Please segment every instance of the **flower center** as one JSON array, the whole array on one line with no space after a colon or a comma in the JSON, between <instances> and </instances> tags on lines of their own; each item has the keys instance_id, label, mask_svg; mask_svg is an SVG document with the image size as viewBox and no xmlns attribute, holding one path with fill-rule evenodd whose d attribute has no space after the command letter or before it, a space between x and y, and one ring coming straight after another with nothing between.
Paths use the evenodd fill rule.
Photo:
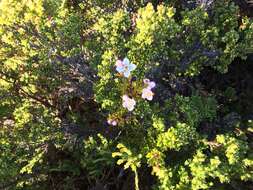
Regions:
<instances>
[{"instance_id":1,"label":"flower center","mask_svg":"<svg viewBox=\"0 0 253 190\"><path fill-rule=\"evenodd\" d=\"M124 67L124 71L128 71L128 66L126 64Z\"/></svg>"},{"instance_id":2,"label":"flower center","mask_svg":"<svg viewBox=\"0 0 253 190\"><path fill-rule=\"evenodd\" d=\"M148 96L153 96L153 92L151 91L149 91L148 94Z\"/></svg>"}]
</instances>

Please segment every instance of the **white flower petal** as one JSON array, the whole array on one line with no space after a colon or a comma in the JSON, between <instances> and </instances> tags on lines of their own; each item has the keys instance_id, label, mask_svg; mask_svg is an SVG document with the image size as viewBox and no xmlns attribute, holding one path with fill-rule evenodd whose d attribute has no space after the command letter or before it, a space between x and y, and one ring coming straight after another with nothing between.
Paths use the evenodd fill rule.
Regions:
<instances>
[{"instance_id":1,"label":"white flower petal","mask_svg":"<svg viewBox=\"0 0 253 190\"><path fill-rule=\"evenodd\" d=\"M148 87L151 89L155 87L156 86L155 82L151 81L148 83Z\"/></svg>"},{"instance_id":2,"label":"white flower petal","mask_svg":"<svg viewBox=\"0 0 253 190\"><path fill-rule=\"evenodd\" d=\"M114 120L111 122L112 126L116 126L117 124L118 123Z\"/></svg>"},{"instance_id":3,"label":"white flower petal","mask_svg":"<svg viewBox=\"0 0 253 190\"><path fill-rule=\"evenodd\" d=\"M134 64L130 64L128 69L130 70L128 71L132 71L135 70L137 66Z\"/></svg>"},{"instance_id":4,"label":"white flower petal","mask_svg":"<svg viewBox=\"0 0 253 190\"><path fill-rule=\"evenodd\" d=\"M128 107L129 112L130 111L133 111L134 110L134 106L132 105Z\"/></svg>"},{"instance_id":5,"label":"white flower petal","mask_svg":"<svg viewBox=\"0 0 253 190\"><path fill-rule=\"evenodd\" d=\"M150 80L146 78L144 79L143 80L144 84L148 84L150 81Z\"/></svg>"},{"instance_id":6,"label":"white flower petal","mask_svg":"<svg viewBox=\"0 0 253 190\"><path fill-rule=\"evenodd\" d=\"M130 75L130 71L129 70L125 70L123 73L126 78L128 78Z\"/></svg>"},{"instance_id":7,"label":"white flower petal","mask_svg":"<svg viewBox=\"0 0 253 190\"><path fill-rule=\"evenodd\" d=\"M129 105L125 102L123 102L122 106L125 108L129 107L127 106Z\"/></svg>"},{"instance_id":8,"label":"white flower petal","mask_svg":"<svg viewBox=\"0 0 253 190\"><path fill-rule=\"evenodd\" d=\"M122 66L117 66L116 68L117 72L122 73L124 72L125 68Z\"/></svg>"},{"instance_id":9,"label":"white flower petal","mask_svg":"<svg viewBox=\"0 0 253 190\"><path fill-rule=\"evenodd\" d=\"M123 95L122 97L123 101L126 101L130 98L126 95Z\"/></svg>"},{"instance_id":10,"label":"white flower petal","mask_svg":"<svg viewBox=\"0 0 253 190\"><path fill-rule=\"evenodd\" d=\"M122 104L124 108L129 109L127 110L132 111L134 108L136 103L134 99L130 98L126 95L125 94L122 98L123 100L123 104Z\"/></svg>"},{"instance_id":11,"label":"white flower petal","mask_svg":"<svg viewBox=\"0 0 253 190\"><path fill-rule=\"evenodd\" d=\"M128 110L131 111L133 111L134 108L136 103L134 99L130 99L128 106Z\"/></svg>"},{"instance_id":12,"label":"white flower petal","mask_svg":"<svg viewBox=\"0 0 253 190\"><path fill-rule=\"evenodd\" d=\"M125 65L129 65L130 63L129 59L128 58L124 58L123 63Z\"/></svg>"},{"instance_id":13,"label":"white flower petal","mask_svg":"<svg viewBox=\"0 0 253 190\"><path fill-rule=\"evenodd\" d=\"M144 99L146 99L150 101L154 98L153 97L154 93L150 90L152 89L146 88L145 87L142 91L142 98Z\"/></svg>"},{"instance_id":14,"label":"white flower petal","mask_svg":"<svg viewBox=\"0 0 253 190\"><path fill-rule=\"evenodd\" d=\"M146 99L150 101L153 99L153 94L152 96L148 96Z\"/></svg>"},{"instance_id":15,"label":"white flower petal","mask_svg":"<svg viewBox=\"0 0 253 190\"><path fill-rule=\"evenodd\" d=\"M112 120L110 119L108 119L107 122L110 126L112 124Z\"/></svg>"}]
</instances>

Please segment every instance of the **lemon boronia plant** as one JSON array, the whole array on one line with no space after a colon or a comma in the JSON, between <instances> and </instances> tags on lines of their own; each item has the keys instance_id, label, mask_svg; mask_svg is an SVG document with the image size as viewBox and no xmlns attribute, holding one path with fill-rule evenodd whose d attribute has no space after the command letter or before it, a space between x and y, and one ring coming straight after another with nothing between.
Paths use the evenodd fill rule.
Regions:
<instances>
[{"instance_id":1,"label":"lemon boronia plant","mask_svg":"<svg viewBox=\"0 0 253 190\"><path fill-rule=\"evenodd\" d=\"M253 39L252 22L249 18L238 17L240 9L231 1L211 1L206 4L201 3L192 8L177 10L168 3L155 6L149 3L135 12L127 11L120 9L100 19L94 26L98 36L97 40L103 39L103 43L98 71L99 80L96 84L95 89L96 101L100 103L102 108L108 111L108 119L116 122L123 135L119 139L119 149L111 155L115 156L125 168L132 168L136 176L148 165L152 170L151 174L157 177L157 183L153 189L177 190L190 189L194 190L203 189L219 189L240 186L248 181L252 181L252 152L247 144L250 138L247 131L242 127L239 121L229 123L230 129L223 129L223 124L228 121L224 118L228 113L230 119L231 110L221 110L220 103L216 99L216 94L202 83L203 77L202 73L210 70L215 73L226 73L231 62L237 57L245 58L246 52L252 52L252 44L247 43ZM221 133L225 139L234 138L238 140L231 142L238 149L230 154L231 148L219 142L217 138ZM127 54L127 58L122 61L117 61L114 57L121 57ZM237 161L232 163L228 160L236 157ZM115 73L114 66L116 61L116 69L120 74ZM136 188L138 189L138 180L135 180ZM223 116L218 116L222 111ZM239 134L235 131L239 129Z\"/></svg>"},{"instance_id":2,"label":"lemon boronia plant","mask_svg":"<svg viewBox=\"0 0 253 190\"><path fill-rule=\"evenodd\" d=\"M233 0L203 1L161 0L138 0L134 1L120 0L0 0L0 156L0 189L20 190L67 189L137 189L182 190L225 190L252 190L253 170L252 134L253 130L252 113L253 107L252 96L252 65L242 61L252 51L253 31L253 20L243 15Z\"/></svg>"}]
</instances>

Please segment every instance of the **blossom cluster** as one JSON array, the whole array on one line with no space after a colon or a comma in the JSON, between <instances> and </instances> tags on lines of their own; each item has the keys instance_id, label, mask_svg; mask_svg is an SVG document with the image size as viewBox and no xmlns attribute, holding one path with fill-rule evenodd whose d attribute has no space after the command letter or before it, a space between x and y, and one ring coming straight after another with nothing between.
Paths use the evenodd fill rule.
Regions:
<instances>
[{"instance_id":1,"label":"blossom cluster","mask_svg":"<svg viewBox=\"0 0 253 190\"><path fill-rule=\"evenodd\" d=\"M115 65L116 67L116 71L126 78L128 78L131 76L131 72L135 70L137 66L134 64L130 62L128 58L124 58L123 60L117 60ZM153 98L154 94L152 90L156 85L157 84L153 81L148 80L147 78L143 80L143 82L145 87L142 89L142 93L141 97L149 101L153 100ZM133 111L136 105L136 102L134 98L126 94L125 93L122 97L122 104L123 108L126 108L129 112ZM115 120L108 119L108 124L115 126L117 125L117 121Z\"/></svg>"},{"instance_id":2,"label":"blossom cluster","mask_svg":"<svg viewBox=\"0 0 253 190\"><path fill-rule=\"evenodd\" d=\"M109 125L116 126L117 125L117 121L116 120L108 119L107 122Z\"/></svg>"}]
</instances>

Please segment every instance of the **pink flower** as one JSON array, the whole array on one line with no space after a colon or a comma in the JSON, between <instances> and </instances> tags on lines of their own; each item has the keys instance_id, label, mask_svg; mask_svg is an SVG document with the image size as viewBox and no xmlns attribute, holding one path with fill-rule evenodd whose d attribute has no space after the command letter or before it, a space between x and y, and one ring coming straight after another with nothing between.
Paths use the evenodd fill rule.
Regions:
<instances>
[{"instance_id":1,"label":"pink flower","mask_svg":"<svg viewBox=\"0 0 253 190\"><path fill-rule=\"evenodd\" d=\"M118 67L123 67L124 65L123 66L123 61L121 60L117 60L115 66Z\"/></svg>"},{"instance_id":2,"label":"pink flower","mask_svg":"<svg viewBox=\"0 0 253 190\"><path fill-rule=\"evenodd\" d=\"M115 121L112 121L112 126L116 126L117 125L117 121L113 120Z\"/></svg>"},{"instance_id":3,"label":"pink flower","mask_svg":"<svg viewBox=\"0 0 253 190\"><path fill-rule=\"evenodd\" d=\"M107 122L110 126L112 122L112 120L110 119L108 119Z\"/></svg>"},{"instance_id":4,"label":"pink flower","mask_svg":"<svg viewBox=\"0 0 253 190\"><path fill-rule=\"evenodd\" d=\"M136 69L136 65L131 63L128 58L124 58L123 61L119 60L117 60L115 65L116 67L116 69L119 73L124 75L124 77L128 78L130 75L132 71Z\"/></svg>"},{"instance_id":5,"label":"pink flower","mask_svg":"<svg viewBox=\"0 0 253 190\"><path fill-rule=\"evenodd\" d=\"M152 89L146 88L145 87L142 91L142 98L145 99L146 99L150 101L153 99L154 93L150 90Z\"/></svg>"},{"instance_id":6,"label":"pink flower","mask_svg":"<svg viewBox=\"0 0 253 190\"><path fill-rule=\"evenodd\" d=\"M150 80L146 78L146 79L143 80L144 84L148 85L142 90L142 98L145 99L149 100L150 101L153 99L154 93L150 90L156 86L156 85L154 81L150 81Z\"/></svg>"},{"instance_id":7,"label":"pink flower","mask_svg":"<svg viewBox=\"0 0 253 190\"><path fill-rule=\"evenodd\" d=\"M112 121L112 126L116 126L117 125L117 121L113 120L115 121Z\"/></svg>"},{"instance_id":8,"label":"pink flower","mask_svg":"<svg viewBox=\"0 0 253 190\"><path fill-rule=\"evenodd\" d=\"M151 89L155 87L156 85L154 81L150 81L149 79L145 79L143 80L144 84L145 84L149 85L146 87L151 90Z\"/></svg>"},{"instance_id":9,"label":"pink flower","mask_svg":"<svg viewBox=\"0 0 253 190\"><path fill-rule=\"evenodd\" d=\"M107 122L109 125L116 126L117 125L117 121L116 120L108 119Z\"/></svg>"},{"instance_id":10,"label":"pink flower","mask_svg":"<svg viewBox=\"0 0 253 190\"><path fill-rule=\"evenodd\" d=\"M136 102L133 98L129 98L127 95L123 95L122 100L123 98L123 104L122 104L124 108L128 109L129 111L133 111L136 104Z\"/></svg>"}]
</instances>

